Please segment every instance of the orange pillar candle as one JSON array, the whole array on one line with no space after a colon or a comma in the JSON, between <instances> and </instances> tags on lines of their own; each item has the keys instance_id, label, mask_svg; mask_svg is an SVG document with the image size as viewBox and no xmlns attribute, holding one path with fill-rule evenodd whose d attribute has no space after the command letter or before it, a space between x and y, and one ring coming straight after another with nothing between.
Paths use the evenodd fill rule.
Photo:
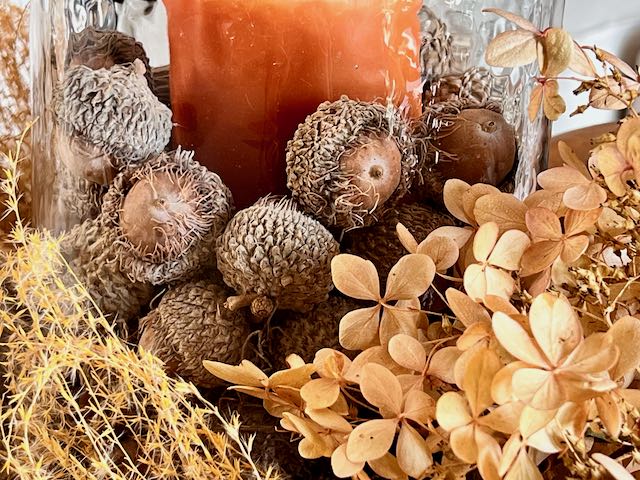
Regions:
<instances>
[{"instance_id":1,"label":"orange pillar candle","mask_svg":"<svg viewBox=\"0 0 640 480\"><path fill-rule=\"evenodd\" d=\"M338 99L343 95L363 101L392 101L414 117L421 111L420 28L418 13L423 0L164 0L168 11L171 64L171 98L175 124L174 141L185 148L194 149L198 160L219 174L231 189L238 207L246 207L265 194L286 194L285 147L300 123L324 101Z\"/></svg>"}]
</instances>

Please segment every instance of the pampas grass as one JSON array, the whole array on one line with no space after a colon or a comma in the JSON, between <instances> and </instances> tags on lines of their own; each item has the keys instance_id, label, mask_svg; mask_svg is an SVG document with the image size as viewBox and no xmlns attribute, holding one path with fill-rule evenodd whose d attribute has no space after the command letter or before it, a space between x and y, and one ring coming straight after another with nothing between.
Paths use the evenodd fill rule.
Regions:
<instances>
[{"instance_id":1,"label":"pampas grass","mask_svg":"<svg viewBox=\"0 0 640 480\"><path fill-rule=\"evenodd\" d=\"M273 468L260 469L252 459L251 440L240 435L238 417L226 420L215 407L204 399L193 385L170 378L164 373L161 362L148 353L140 352L117 337L111 325L99 312L82 286L63 282L71 273L58 248L59 239L27 228L18 213L19 202L17 168L21 145L19 141L15 151L4 156L5 165L2 184L8 211L16 215L15 227L9 238L11 246L2 253L0 303L4 389L0 435L4 471L10 477L29 479L199 479L277 479L278 475Z\"/></svg>"}]
</instances>

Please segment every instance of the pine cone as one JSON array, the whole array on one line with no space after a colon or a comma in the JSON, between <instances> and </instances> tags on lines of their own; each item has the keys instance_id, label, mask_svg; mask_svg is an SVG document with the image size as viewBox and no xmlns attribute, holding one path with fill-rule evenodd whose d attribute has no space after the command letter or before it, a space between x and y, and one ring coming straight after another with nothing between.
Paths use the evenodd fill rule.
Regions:
<instances>
[{"instance_id":1,"label":"pine cone","mask_svg":"<svg viewBox=\"0 0 640 480\"><path fill-rule=\"evenodd\" d=\"M133 281L162 285L192 278L204 270L215 266L215 245L231 216L233 205L231 193L218 176L193 159L193 152L179 150L170 154L164 154L141 167L125 171L116 178L104 198L102 214L105 226L114 231L118 239L116 248L120 268Z\"/></svg>"},{"instance_id":2,"label":"pine cone","mask_svg":"<svg viewBox=\"0 0 640 480\"><path fill-rule=\"evenodd\" d=\"M218 267L228 285L235 289L239 296L239 305L247 305L263 296L272 299L277 308L307 311L314 304L325 301L332 286L330 262L339 252L339 246L329 231L318 222L298 211L293 202L287 199L278 200L268 197L258 201L255 205L237 213L227 226L217 245Z\"/></svg>"},{"instance_id":3,"label":"pine cone","mask_svg":"<svg viewBox=\"0 0 640 480\"><path fill-rule=\"evenodd\" d=\"M141 60L136 60L129 66L116 65L110 69L93 70L83 65L70 68L54 96L54 112L62 130L61 134L70 144L69 150L75 154L63 156L63 160L75 174L93 181L99 180L108 184L109 177L103 172L120 171L126 167L137 165L162 152L169 141L172 127L170 110L158 101L149 88L144 76L146 70ZM74 141L79 142L83 148L73 149Z\"/></svg>"},{"instance_id":4,"label":"pine cone","mask_svg":"<svg viewBox=\"0 0 640 480\"><path fill-rule=\"evenodd\" d=\"M168 371L202 387L208 388L220 385L219 380L203 367L203 360L217 361L237 365L242 359L242 349L250 331L249 324L242 312L232 312L224 307L224 302L232 292L224 285L214 281L202 280L194 282L186 282L172 288L164 295L157 308L140 321L140 346L154 354L164 362Z\"/></svg>"},{"instance_id":5,"label":"pine cone","mask_svg":"<svg viewBox=\"0 0 640 480\"><path fill-rule=\"evenodd\" d=\"M61 251L68 260L73 271L80 282L87 290L102 312L106 315L112 315L122 322L137 317L141 311L151 300L154 294L153 288L148 284L130 281L120 270L119 266L117 245L118 239L115 230L104 227L100 218L88 220L76 226L64 236L61 245Z\"/></svg>"},{"instance_id":6,"label":"pine cone","mask_svg":"<svg viewBox=\"0 0 640 480\"><path fill-rule=\"evenodd\" d=\"M424 5L421 9L420 14L422 36L421 53L421 67L424 79L428 81L432 81L451 71L452 55L452 39L447 30L447 26L443 21L439 19L433 11Z\"/></svg>"}]
</instances>

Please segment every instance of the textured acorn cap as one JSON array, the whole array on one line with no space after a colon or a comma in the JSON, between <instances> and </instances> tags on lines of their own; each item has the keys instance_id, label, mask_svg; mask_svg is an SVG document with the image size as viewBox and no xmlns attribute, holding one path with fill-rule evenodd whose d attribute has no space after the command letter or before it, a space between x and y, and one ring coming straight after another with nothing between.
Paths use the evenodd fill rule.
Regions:
<instances>
[{"instance_id":1,"label":"textured acorn cap","mask_svg":"<svg viewBox=\"0 0 640 480\"><path fill-rule=\"evenodd\" d=\"M54 95L54 111L63 133L69 137L75 137L98 149L106 155L104 168L111 166L119 171L126 167L138 164L162 152L169 142L172 128L171 111L156 98L151 91L144 76L146 70L141 61L137 60L133 64L97 70L81 65L69 69ZM84 172L77 172L78 176Z\"/></svg>"},{"instance_id":2,"label":"textured acorn cap","mask_svg":"<svg viewBox=\"0 0 640 480\"><path fill-rule=\"evenodd\" d=\"M419 15L421 25L422 39L420 52L422 74L424 79L431 81L451 71L453 56L452 46L453 40L451 36L448 32L447 25L430 9L426 5L421 8Z\"/></svg>"},{"instance_id":3,"label":"textured acorn cap","mask_svg":"<svg viewBox=\"0 0 640 480\"><path fill-rule=\"evenodd\" d=\"M62 203L65 213L69 218L72 223L81 223L87 220L97 218L101 211L102 203L102 199L108 188L73 175L64 164L60 164L56 173L59 180L55 183L56 195Z\"/></svg>"},{"instance_id":4,"label":"textured acorn cap","mask_svg":"<svg viewBox=\"0 0 640 480\"><path fill-rule=\"evenodd\" d=\"M406 204L387 211L382 219L377 225L363 229L356 230L346 233L342 243L343 249L347 252L364 258L373 262L377 269L381 278L386 279L390 270L400 258L408 253L398 238L396 228L398 223L402 223L414 236L418 243L422 242L431 232L442 226L455 225L455 220L450 216L429 206L413 203L415 204Z\"/></svg>"},{"instance_id":5,"label":"textured acorn cap","mask_svg":"<svg viewBox=\"0 0 640 480\"><path fill-rule=\"evenodd\" d=\"M396 203L408 190L417 171L418 161L408 123L395 107L355 101L343 97L337 101L324 103L298 127L293 139L288 142L286 158L288 179L287 184L293 198L306 213L315 217L328 226L336 226L346 229L357 228L375 223L383 210ZM352 157L357 150L373 143L384 142L378 150L389 150L389 143L400 157L399 172L387 165L379 172L393 182L387 195L388 199L382 205L378 202L371 203L363 194L363 188L354 181L354 172L347 168L344 160Z\"/></svg>"},{"instance_id":6,"label":"textured acorn cap","mask_svg":"<svg viewBox=\"0 0 640 480\"><path fill-rule=\"evenodd\" d=\"M227 297L234 293L222 284L208 279L180 284L169 289L155 309L140 321L140 346L152 353L163 361L168 372L179 376L199 386L207 388L220 385L219 380L203 367L203 360L217 361L236 365L242 360L242 349L250 331L249 324L242 310L233 312L223 307Z\"/></svg>"},{"instance_id":7,"label":"textured acorn cap","mask_svg":"<svg viewBox=\"0 0 640 480\"><path fill-rule=\"evenodd\" d=\"M339 324L344 315L363 306L357 301L339 296L331 295L328 300L318 304L308 313L302 313L286 310L277 313L273 320L270 340L267 354L275 369L281 369L286 368L286 357L292 354L296 354L303 358L307 363L312 363L317 352L322 349L327 348L345 352L339 342Z\"/></svg>"},{"instance_id":8,"label":"textured acorn cap","mask_svg":"<svg viewBox=\"0 0 640 480\"><path fill-rule=\"evenodd\" d=\"M143 308L147 306L153 297L154 291L151 285L139 282L133 282L120 271L117 246L118 240L116 232L112 229L105 228L100 218L86 221L76 226L64 235L61 244L61 252L67 259L71 268L79 281L92 297L102 312L107 315L112 315L122 322L137 317Z\"/></svg>"},{"instance_id":9,"label":"textured acorn cap","mask_svg":"<svg viewBox=\"0 0 640 480\"><path fill-rule=\"evenodd\" d=\"M148 57L142 44L133 37L121 32L112 30L100 30L93 27L88 27L78 33L72 33L69 40L66 61L67 67L83 65L96 70L103 68L109 69L115 65L120 65L132 63L137 59L143 63L146 69L145 76L149 85L153 90L153 79Z\"/></svg>"},{"instance_id":10,"label":"textured acorn cap","mask_svg":"<svg viewBox=\"0 0 640 480\"><path fill-rule=\"evenodd\" d=\"M158 285L187 280L205 269L215 266L215 244L232 214L233 202L230 190L223 184L219 176L193 160L193 152L179 150L172 153L166 153L140 167L123 171L115 180L104 197L102 210L105 226L115 231L118 240L116 247L121 270L133 281L146 282ZM132 207L135 213L136 204L130 207L126 204L127 196L139 182L148 182L153 186L153 178L161 174L175 178L177 187L187 189L185 196L177 195L176 202L189 202L188 208L191 221L187 223L191 228L165 231L166 243L151 252L132 242L123 229L122 214ZM154 206L147 203L139 205L141 221L147 220L147 212L142 210ZM165 225L145 225L150 229L162 229ZM163 202L167 200L160 195L149 200Z\"/></svg>"},{"instance_id":11,"label":"textured acorn cap","mask_svg":"<svg viewBox=\"0 0 640 480\"><path fill-rule=\"evenodd\" d=\"M298 210L290 199L276 199L267 197L258 201L255 205L237 213L229 223L217 244L217 255L218 267L226 283L236 291L239 296L248 300L245 304L258 297L268 297L279 308L306 311L314 304L324 301L332 287L330 262L339 252L339 246L329 231L318 222Z\"/></svg>"}]
</instances>

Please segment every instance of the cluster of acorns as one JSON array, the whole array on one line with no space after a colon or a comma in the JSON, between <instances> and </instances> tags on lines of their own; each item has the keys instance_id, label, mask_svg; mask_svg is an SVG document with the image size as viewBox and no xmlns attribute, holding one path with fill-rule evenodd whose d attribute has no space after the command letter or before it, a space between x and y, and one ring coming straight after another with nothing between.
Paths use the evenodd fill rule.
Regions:
<instances>
[{"instance_id":1,"label":"cluster of acorns","mask_svg":"<svg viewBox=\"0 0 640 480\"><path fill-rule=\"evenodd\" d=\"M446 178L457 177L500 185L514 168L515 140L513 130L496 110L476 102L467 102L459 95L430 108L416 125L392 107L346 99L324 103L301 124L287 148L287 177L291 198L267 197L233 215L232 195L219 177L199 164L190 151L165 151L171 137L171 111L154 94L154 83L142 45L120 33L89 30L72 38L65 76L57 90L54 109L59 128L54 139L64 168L63 196L82 221L65 235L62 245L77 278L87 288L103 312L122 322L136 325L140 345L164 360L168 371L204 387L216 386L216 379L201 366L204 359L235 364L251 353L245 347L250 334L268 324L271 333L252 351L273 367L282 367L286 354L310 355L321 347L337 347L337 325L342 316L356 305L332 292L330 263L342 249L374 260L383 277L404 251L395 234L396 223L403 222L421 242L436 227L454 223L450 217L419 201L436 199ZM155 309L150 307L159 291L164 293Z\"/></svg>"}]
</instances>

